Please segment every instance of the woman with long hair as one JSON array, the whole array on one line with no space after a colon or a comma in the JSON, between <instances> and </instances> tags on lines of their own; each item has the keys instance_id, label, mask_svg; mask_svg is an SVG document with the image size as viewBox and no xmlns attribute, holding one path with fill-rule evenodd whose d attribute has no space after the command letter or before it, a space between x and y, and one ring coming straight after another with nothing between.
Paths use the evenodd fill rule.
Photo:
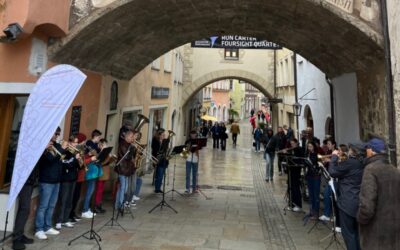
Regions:
<instances>
[{"instance_id":1,"label":"woman with long hair","mask_svg":"<svg viewBox=\"0 0 400 250\"><path fill-rule=\"evenodd\" d=\"M307 183L309 195L310 210L310 214L311 219L318 219L320 204L319 196L320 192L321 178L320 172L318 166L318 159L317 148L314 142L309 141L307 144L307 154L308 160L306 176Z\"/></svg>"}]
</instances>

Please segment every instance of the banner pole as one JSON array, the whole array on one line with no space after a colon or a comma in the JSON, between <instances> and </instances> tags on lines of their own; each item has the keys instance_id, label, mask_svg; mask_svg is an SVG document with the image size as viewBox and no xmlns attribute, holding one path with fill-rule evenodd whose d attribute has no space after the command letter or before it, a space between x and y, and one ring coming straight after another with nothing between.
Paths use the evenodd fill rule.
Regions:
<instances>
[{"instance_id":1,"label":"banner pole","mask_svg":"<svg viewBox=\"0 0 400 250\"><path fill-rule=\"evenodd\" d=\"M4 230L3 239L1 240L2 250L4 250L4 244L7 237L6 238L7 227L8 223L9 211L7 211L6 216L5 226Z\"/></svg>"}]
</instances>

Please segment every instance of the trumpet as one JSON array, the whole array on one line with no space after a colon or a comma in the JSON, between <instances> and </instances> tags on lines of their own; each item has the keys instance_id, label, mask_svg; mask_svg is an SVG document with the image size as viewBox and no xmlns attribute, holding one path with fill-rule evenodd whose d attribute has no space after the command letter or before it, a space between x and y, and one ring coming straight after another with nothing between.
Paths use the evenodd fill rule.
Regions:
<instances>
[{"instance_id":1,"label":"trumpet","mask_svg":"<svg viewBox=\"0 0 400 250\"><path fill-rule=\"evenodd\" d=\"M180 153L180 155L181 157L185 159L187 159L189 155L189 152L187 148L186 147L182 149L184 150Z\"/></svg>"},{"instance_id":2,"label":"trumpet","mask_svg":"<svg viewBox=\"0 0 400 250\"><path fill-rule=\"evenodd\" d=\"M51 145L49 149L48 149L50 153L54 155L54 156L59 155L61 160L63 160L65 158L65 154L63 154L59 151L52 145L52 147Z\"/></svg>"},{"instance_id":3,"label":"trumpet","mask_svg":"<svg viewBox=\"0 0 400 250\"><path fill-rule=\"evenodd\" d=\"M317 156L319 161L320 159L322 161L326 159L330 159L333 155L332 154L328 155L324 155L318 154Z\"/></svg>"},{"instance_id":4,"label":"trumpet","mask_svg":"<svg viewBox=\"0 0 400 250\"><path fill-rule=\"evenodd\" d=\"M282 153L288 153L286 152L294 149L299 147L298 146L294 146L296 147L287 148L280 150L276 152L277 154Z\"/></svg>"}]
</instances>

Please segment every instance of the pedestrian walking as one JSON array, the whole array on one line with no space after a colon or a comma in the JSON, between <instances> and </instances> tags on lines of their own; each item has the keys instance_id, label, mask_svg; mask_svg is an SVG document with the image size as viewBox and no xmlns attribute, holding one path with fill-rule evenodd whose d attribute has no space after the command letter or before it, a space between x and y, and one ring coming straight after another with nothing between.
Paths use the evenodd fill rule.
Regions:
<instances>
[{"instance_id":1,"label":"pedestrian walking","mask_svg":"<svg viewBox=\"0 0 400 250\"><path fill-rule=\"evenodd\" d=\"M221 150L224 151L226 150L226 140L228 137L226 130L226 127L224 123L221 123L221 126L219 127L220 131L219 133L221 145Z\"/></svg>"},{"instance_id":2,"label":"pedestrian walking","mask_svg":"<svg viewBox=\"0 0 400 250\"><path fill-rule=\"evenodd\" d=\"M216 121L215 123L211 128L210 130L212 135L213 141L213 148L217 148L218 150L219 146L219 131L220 133L219 125Z\"/></svg>"},{"instance_id":3,"label":"pedestrian walking","mask_svg":"<svg viewBox=\"0 0 400 250\"><path fill-rule=\"evenodd\" d=\"M237 137L239 133L240 135L240 127L238 123L234 121L232 125L231 124L231 129L230 129L232 134L232 138L233 144L235 147L237 144Z\"/></svg>"},{"instance_id":4,"label":"pedestrian walking","mask_svg":"<svg viewBox=\"0 0 400 250\"><path fill-rule=\"evenodd\" d=\"M260 152L261 139L263 135L263 133L259 125L258 125L254 132L255 149L256 152Z\"/></svg>"}]
</instances>

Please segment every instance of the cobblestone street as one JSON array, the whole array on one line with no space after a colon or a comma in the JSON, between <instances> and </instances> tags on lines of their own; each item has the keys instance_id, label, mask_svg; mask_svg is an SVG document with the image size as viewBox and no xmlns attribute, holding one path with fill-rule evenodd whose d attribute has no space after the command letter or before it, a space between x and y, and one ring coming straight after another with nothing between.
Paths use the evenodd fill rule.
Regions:
<instances>
[{"instance_id":1,"label":"cobblestone street","mask_svg":"<svg viewBox=\"0 0 400 250\"><path fill-rule=\"evenodd\" d=\"M286 186L286 177L276 176L273 184L264 182L265 168L265 162L261 153L256 153L250 148L252 143L250 128L242 125L242 134L238 137L238 148L233 148L229 137L226 151L213 150L209 139L208 146L201 151L200 160L199 182L202 188L202 193L182 197L174 193L174 200L171 200L171 193L167 194L166 201L177 210L178 215L168 208L157 209L149 215L148 211L161 200L161 195L153 193L150 174L145 177L140 201L133 211L134 219L128 214L118 220L127 232L116 226L104 228L98 232L102 238L101 245L102 249L193 249L197 250L216 249L308 249L323 249L329 244L330 238L320 244L319 240L329 234L329 228L320 225L308 234L314 222L310 221L308 225L303 226L303 214L289 212L283 215L284 199L284 190ZM35 244L28 246L28 249L97 249L96 243L82 238L67 246L70 240L89 229L91 220L82 220L72 229L63 228L59 236L51 237L46 241L35 240ZM180 158L176 160L176 180L175 187L179 192L184 192L184 160ZM111 201L109 200L106 214L95 216L95 227L96 231L111 218ZM171 160L169 171L169 184L165 190L172 189L174 160ZM305 204L303 208L306 212L309 206Z\"/></svg>"}]
</instances>

